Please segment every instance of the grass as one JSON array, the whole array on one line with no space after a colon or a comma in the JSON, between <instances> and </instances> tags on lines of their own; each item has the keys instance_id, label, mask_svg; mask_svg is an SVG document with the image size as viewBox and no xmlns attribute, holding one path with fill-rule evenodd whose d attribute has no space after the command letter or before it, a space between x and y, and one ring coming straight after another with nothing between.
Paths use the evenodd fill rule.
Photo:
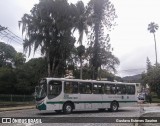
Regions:
<instances>
[{"instance_id":1,"label":"grass","mask_svg":"<svg viewBox=\"0 0 160 126\"><path fill-rule=\"evenodd\" d=\"M160 103L160 98L158 98L157 94L153 92L151 93L152 97L152 103Z\"/></svg>"},{"instance_id":2,"label":"grass","mask_svg":"<svg viewBox=\"0 0 160 126\"><path fill-rule=\"evenodd\" d=\"M160 103L160 99L158 98L152 98L152 103Z\"/></svg>"}]
</instances>

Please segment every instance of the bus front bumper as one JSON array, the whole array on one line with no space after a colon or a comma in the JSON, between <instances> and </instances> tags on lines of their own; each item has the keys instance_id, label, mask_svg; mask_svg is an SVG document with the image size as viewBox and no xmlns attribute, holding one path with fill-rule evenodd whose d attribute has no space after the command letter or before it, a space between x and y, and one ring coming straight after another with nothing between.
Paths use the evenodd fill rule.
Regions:
<instances>
[{"instance_id":1,"label":"bus front bumper","mask_svg":"<svg viewBox=\"0 0 160 126\"><path fill-rule=\"evenodd\" d=\"M41 110L46 110L46 105L43 103L39 105L36 105L36 109Z\"/></svg>"}]
</instances>

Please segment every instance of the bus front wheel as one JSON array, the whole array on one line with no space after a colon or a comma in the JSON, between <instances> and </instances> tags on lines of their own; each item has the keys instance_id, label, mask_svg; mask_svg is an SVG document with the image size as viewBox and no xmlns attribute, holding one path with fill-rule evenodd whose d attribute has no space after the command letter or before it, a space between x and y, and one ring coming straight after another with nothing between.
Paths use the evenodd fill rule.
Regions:
<instances>
[{"instance_id":1,"label":"bus front wheel","mask_svg":"<svg viewBox=\"0 0 160 126\"><path fill-rule=\"evenodd\" d=\"M112 112L114 112L118 111L118 107L119 107L118 103L115 101L114 100L111 104L111 107L110 108Z\"/></svg>"},{"instance_id":2,"label":"bus front wheel","mask_svg":"<svg viewBox=\"0 0 160 126\"><path fill-rule=\"evenodd\" d=\"M63 111L65 114L69 114L72 113L73 108L71 103L65 103L63 107Z\"/></svg>"}]
</instances>

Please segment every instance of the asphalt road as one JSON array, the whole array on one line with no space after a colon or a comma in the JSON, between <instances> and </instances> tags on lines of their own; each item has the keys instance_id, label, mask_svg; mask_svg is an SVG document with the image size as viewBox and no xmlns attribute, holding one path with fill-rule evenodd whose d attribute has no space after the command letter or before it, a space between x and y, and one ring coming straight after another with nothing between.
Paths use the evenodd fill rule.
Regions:
<instances>
[{"instance_id":1,"label":"asphalt road","mask_svg":"<svg viewBox=\"0 0 160 126\"><path fill-rule=\"evenodd\" d=\"M127 117L138 117L142 114L141 113L140 107L125 107L123 108L119 108L119 111L117 112L110 112L106 110L107 111L99 112L98 110L92 111L76 111L71 114L67 114L60 113L58 114L53 111L41 111L34 109L21 110L11 111L0 112L0 117L24 118L24 119L28 117L30 118L37 119L42 119L42 124L34 124L36 125L40 125L42 126L47 125L66 126L71 126L69 125L77 126L75 125L82 126L107 126L105 125L112 126L133 126L136 124L134 123L106 123L106 121L117 118L117 119L120 118L124 119ZM13 124L11 125L20 126L25 126L22 124ZM5 126L10 126L11 124L1 124ZM30 126L33 124L26 124L24 125ZM48 123L43 123L43 122L47 122ZM55 122L53 123L50 122Z\"/></svg>"},{"instance_id":2,"label":"asphalt road","mask_svg":"<svg viewBox=\"0 0 160 126\"><path fill-rule=\"evenodd\" d=\"M41 111L34 109L30 109L11 111L6 111L0 112L0 119L3 118L11 117L11 119L22 119L20 120L29 119L40 119L37 121L42 121L42 125L41 123L35 124L31 123L23 124L20 123L4 124L1 123L0 126L34 126L32 125L41 126L152 126L159 126L160 124L156 123L131 123L122 123L116 122L118 123L113 123L116 119L123 120L123 119L126 120L129 118L140 117L156 117L160 118L160 112L157 110L160 110L160 107L158 106L146 107L139 106L135 107L127 107L119 108L119 111L117 112L110 112L106 110L107 111L99 112L98 110L92 111L75 111L71 114L66 114L60 113L58 114L53 111Z\"/></svg>"}]
</instances>

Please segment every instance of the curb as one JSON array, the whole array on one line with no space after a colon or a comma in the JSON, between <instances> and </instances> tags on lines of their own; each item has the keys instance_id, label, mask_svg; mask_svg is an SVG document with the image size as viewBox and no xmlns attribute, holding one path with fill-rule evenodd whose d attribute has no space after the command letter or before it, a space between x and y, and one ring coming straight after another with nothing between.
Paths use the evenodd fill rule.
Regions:
<instances>
[{"instance_id":1,"label":"curb","mask_svg":"<svg viewBox=\"0 0 160 126\"><path fill-rule=\"evenodd\" d=\"M149 107L160 106L160 103L150 103L152 104L146 103L148 104L144 103L146 104L143 103L141 104L137 104L136 107Z\"/></svg>"},{"instance_id":2,"label":"curb","mask_svg":"<svg viewBox=\"0 0 160 126\"><path fill-rule=\"evenodd\" d=\"M0 112L7 111L21 110L28 109L35 109L37 107L33 106L23 106L21 107L14 107L4 108L0 108Z\"/></svg>"}]
</instances>

